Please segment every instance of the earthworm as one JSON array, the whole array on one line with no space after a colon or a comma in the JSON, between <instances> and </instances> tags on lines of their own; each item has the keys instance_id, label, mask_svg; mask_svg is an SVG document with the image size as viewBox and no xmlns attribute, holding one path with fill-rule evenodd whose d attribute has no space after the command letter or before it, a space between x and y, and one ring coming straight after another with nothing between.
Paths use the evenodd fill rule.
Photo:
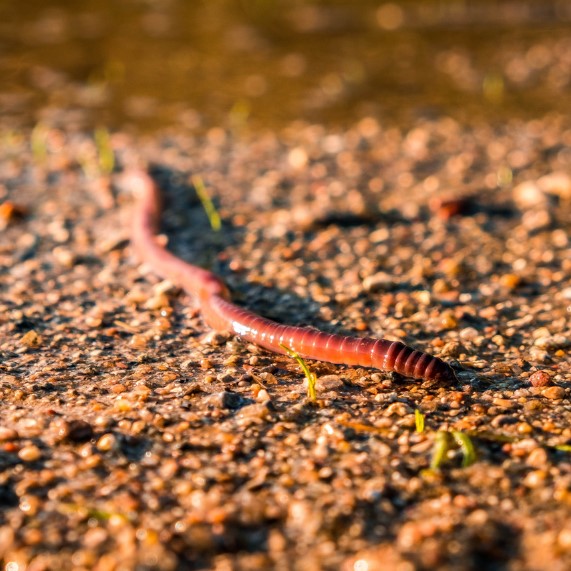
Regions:
<instances>
[{"instance_id":1,"label":"earthworm","mask_svg":"<svg viewBox=\"0 0 571 571\"><path fill-rule=\"evenodd\" d=\"M211 272L188 263L172 254L158 240L161 212L161 197L159 188L149 175L140 169L128 173L128 184L135 193L135 204L132 219L131 243L141 261L149 265L156 273L178 285L198 300L201 312L207 324L218 332L231 333L271 351L285 355L287 348L306 358L341 364L376 368L386 372L394 371L410 378L453 382L457 379L451 366L439 358L409 347L401 342L381 339L352 337L326 333L312 328L279 324L236 305L230 299L230 293L223 281Z\"/></svg>"}]
</instances>

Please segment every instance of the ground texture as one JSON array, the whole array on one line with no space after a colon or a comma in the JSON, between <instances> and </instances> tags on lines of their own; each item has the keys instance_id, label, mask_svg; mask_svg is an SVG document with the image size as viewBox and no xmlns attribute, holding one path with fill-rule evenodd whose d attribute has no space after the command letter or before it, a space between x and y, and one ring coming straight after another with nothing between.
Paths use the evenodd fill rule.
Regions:
<instances>
[{"instance_id":1,"label":"ground texture","mask_svg":"<svg viewBox=\"0 0 571 571\"><path fill-rule=\"evenodd\" d=\"M238 134L214 129L199 137L172 135L138 141L117 133L109 140L50 128L2 133L0 165L0 556L7 570L80 569L351 570L475 569L562 570L571 568L571 122L557 115L538 120L468 128L450 119L422 121L408 132L365 119L346 132L297 123L276 134ZM310 403L298 363L207 330L192 299L134 260L129 244L130 195L119 179L121 167L134 161L147 161L166 193L165 231L172 251L223 276L238 303L283 323L311 325L330 331L398 339L453 363L459 379L455 386L405 379L383 372L310 362L317 377L318 402ZM189 180L200 175L224 220L221 232L213 232Z\"/></svg>"}]
</instances>

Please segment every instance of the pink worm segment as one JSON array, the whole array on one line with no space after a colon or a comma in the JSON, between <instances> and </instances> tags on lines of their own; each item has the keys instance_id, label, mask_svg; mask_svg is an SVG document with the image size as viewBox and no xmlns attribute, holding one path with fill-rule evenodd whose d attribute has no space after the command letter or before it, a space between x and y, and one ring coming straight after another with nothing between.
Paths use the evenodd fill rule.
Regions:
<instances>
[{"instance_id":1,"label":"pink worm segment","mask_svg":"<svg viewBox=\"0 0 571 571\"><path fill-rule=\"evenodd\" d=\"M303 357L340 364L371 367L386 371L395 371L407 377L430 380L455 381L456 377L451 366L437 357L413 349L400 342L382 339L358 338L325 333L311 328L283 325L257 315L232 303L228 289L222 281L211 272L190 264L176 257L160 244L156 237L159 231L161 211L160 191L149 175L138 170L128 175L129 183L136 194L131 241L140 259L151 266L159 275L176 283L198 299L206 323L216 331L232 333L271 351L286 355L283 345L293 350Z\"/></svg>"}]
</instances>

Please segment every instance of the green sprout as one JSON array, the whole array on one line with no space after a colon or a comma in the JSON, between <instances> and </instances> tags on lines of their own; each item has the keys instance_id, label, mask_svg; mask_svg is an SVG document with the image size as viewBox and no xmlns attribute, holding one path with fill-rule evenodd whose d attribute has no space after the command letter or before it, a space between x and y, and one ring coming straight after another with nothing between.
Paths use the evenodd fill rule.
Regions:
<instances>
[{"instance_id":1,"label":"green sprout","mask_svg":"<svg viewBox=\"0 0 571 571\"><path fill-rule=\"evenodd\" d=\"M111 144L111 140L109 132L105 127L100 127L95 130L94 135L98 158L98 164L100 171L104 174L111 174L115 165L115 158Z\"/></svg>"},{"instance_id":2,"label":"green sprout","mask_svg":"<svg viewBox=\"0 0 571 571\"><path fill-rule=\"evenodd\" d=\"M436 435L435 442L433 449L431 462L430 467L431 470L438 470L446 458L446 456L450 448L449 443L450 445L449 433L446 431L438 431Z\"/></svg>"},{"instance_id":3,"label":"green sprout","mask_svg":"<svg viewBox=\"0 0 571 571\"><path fill-rule=\"evenodd\" d=\"M61 513L70 514L76 514L97 520L101 522L108 521L112 518L119 518L125 521L129 519L127 515L120 512L110 511L98 508L83 505L75 503L67 503L63 502L58 504L58 509Z\"/></svg>"},{"instance_id":4,"label":"green sprout","mask_svg":"<svg viewBox=\"0 0 571 571\"><path fill-rule=\"evenodd\" d=\"M235 102L231 109L229 113L229 121L231 126L236 130L243 129L246 124L251 112L251 106L247 100L242 99Z\"/></svg>"},{"instance_id":5,"label":"green sprout","mask_svg":"<svg viewBox=\"0 0 571 571\"><path fill-rule=\"evenodd\" d=\"M201 177L197 175L193 175L191 180L198 197L209 220L212 229L217 232L221 229L221 220L220 216L207 192L205 185Z\"/></svg>"},{"instance_id":6,"label":"green sprout","mask_svg":"<svg viewBox=\"0 0 571 571\"><path fill-rule=\"evenodd\" d=\"M471 439L468 434L458 431L452 431L452 435L455 440L460 447L463 455L462 467L466 467L470 466L475 463L477 459L477 455Z\"/></svg>"},{"instance_id":7,"label":"green sprout","mask_svg":"<svg viewBox=\"0 0 571 571\"><path fill-rule=\"evenodd\" d=\"M436 435L435 445L434 445L430 467L433 471L439 469L442 464L445 460L447 454L451 447L451 436L460 448L463 456L462 467L468 467L476 462L477 456L471 439L466 433L458 431L438 431Z\"/></svg>"},{"instance_id":8,"label":"green sprout","mask_svg":"<svg viewBox=\"0 0 571 571\"><path fill-rule=\"evenodd\" d=\"M415 420L416 432L419 433L423 433L425 428L425 416L419 409L415 409Z\"/></svg>"},{"instance_id":9,"label":"green sprout","mask_svg":"<svg viewBox=\"0 0 571 571\"><path fill-rule=\"evenodd\" d=\"M48 153L47 140L47 127L42 122L38 122L31 131L31 145L32 153L36 162L41 163L45 162Z\"/></svg>"},{"instance_id":10,"label":"green sprout","mask_svg":"<svg viewBox=\"0 0 571 571\"><path fill-rule=\"evenodd\" d=\"M316 402L317 398L316 385L316 375L310 370L305 361L299 354L292 349L280 343L280 346L286 351L288 355L296 360L302 369L308 383L307 394L308 399L312 402Z\"/></svg>"}]
</instances>

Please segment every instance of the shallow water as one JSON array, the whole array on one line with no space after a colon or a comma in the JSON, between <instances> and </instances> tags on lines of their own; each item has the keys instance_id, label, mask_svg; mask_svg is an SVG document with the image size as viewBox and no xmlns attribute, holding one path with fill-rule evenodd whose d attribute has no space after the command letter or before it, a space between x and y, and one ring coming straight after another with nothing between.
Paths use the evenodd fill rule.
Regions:
<instances>
[{"instance_id":1,"label":"shallow water","mask_svg":"<svg viewBox=\"0 0 571 571\"><path fill-rule=\"evenodd\" d=\"M413 121L420 116L446 113L467 119L541 116L550 111L569 113L571 80L571 5L564 1L436 1L383 3L367 0L356 2L315 2L268 0L90 0L83 2L30 0L0 3L0 106L4 126L32 125L40 121L50 124L82 128L104 125L114 129L152 130L173 125L195 130L217 125L239 129L246 126L274 128L294 120L346 124L371 114L384 120Z\"/></svg>"}]
</instances>

